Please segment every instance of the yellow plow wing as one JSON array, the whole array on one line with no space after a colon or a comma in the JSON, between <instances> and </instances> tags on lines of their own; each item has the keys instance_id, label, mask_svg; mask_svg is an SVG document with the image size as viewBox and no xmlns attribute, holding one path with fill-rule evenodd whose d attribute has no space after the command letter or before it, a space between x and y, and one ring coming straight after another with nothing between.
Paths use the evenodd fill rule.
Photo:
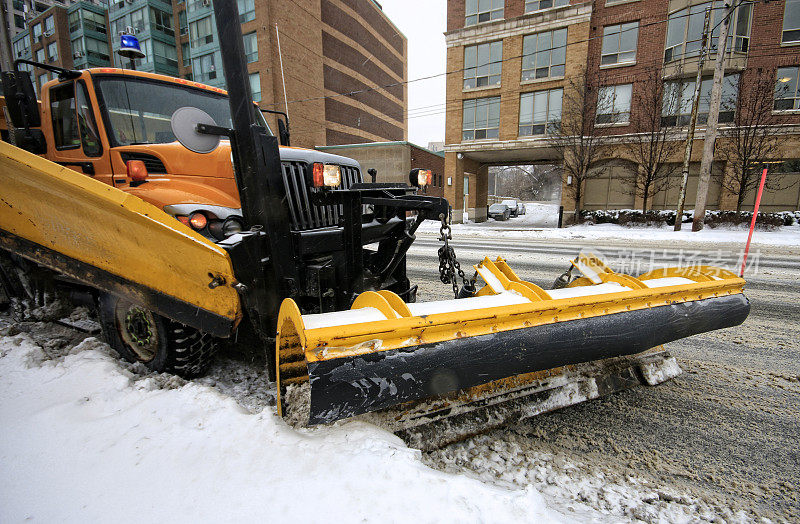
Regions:
<instances>
[{"instance_id":1,"label":"yellow plow wing","mask_svg":"<svg viewBox=\"0 0 800 524\"><path fill-rule=\"evenodd\" d=\"M170 318L218 336L227 336L241 317L240 300L233 286L234 276L230 259L224 250L183 225L159 209L131 195L6 143L0 141L0 247L70 276L94 287L122 296ZM214 280L216 287L208 286Z\"/></svg>"},{"instance_id":2,"label":"yellow plow wing","mask_svg":"<svg viewBox=\"0 0 800 524\"><path fill-rule=\"evenodd\" d=\"M664 343L711 330L741 324L749 313L749 303L743 294L744 280L729 272L715 268L669 269L634 277L611 272L603 265L593 264L589 270L596 282L548 291L518 278L501 257L494 261L486 259L475 268L486 284L477 297L407 305L389 291L361 293L349 311L302 316L293 300L285 300L279 313L277 349L280 391L293 384L311 383L310 423L322 423L403 403L496 384L501 389L505 379L559 367L640 353Z\"/></svg>"}]
</instances>

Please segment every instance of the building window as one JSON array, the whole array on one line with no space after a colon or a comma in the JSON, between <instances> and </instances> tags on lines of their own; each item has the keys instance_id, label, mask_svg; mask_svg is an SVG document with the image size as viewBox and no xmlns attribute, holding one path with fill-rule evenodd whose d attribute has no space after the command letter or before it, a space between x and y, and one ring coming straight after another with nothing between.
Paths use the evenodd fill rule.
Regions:
<instances>
[{"instance_id":1,"label":"building window","mask_svg":"<svg viewBox=\"0 0 800 524\"><path fill-rule=\"evenodd\" d=\"M567 29L562 29L525 36L523 40L522 75L522 81L544 78L564 76L565 68Z\"/></svg>"},{"instance_id":2,"label":"building window","mask_svg":"<svg viewBox=\"0 0 800 524\"><path fill-rule=\"evenodd\" d=\"M48 79L48 75L49 74L45 73L38 76L39 83L40 91L41 93L41 88L47 83Z\"/></svg>"},{"instance_id":3,"label":"building window","mask_svg":"<svg viewBox=\"0 0 800 524\"><path fill-rule=\"evenodd\" d=\"M188 34L188 28L187 15L185 10L179 12L179 31L180 35Z\"/></svg>"},{"instance_id":4,"label":"building window","mask_svg":"<svg viewBox=\"0 0 800 524\"><path fill-rule=\"evenodd\" d=\"M782 42L784 43L795 42L800 42L800 0L786 0L784 10L783 23Z\"/></svg>"},{"instance_id":5,"label":"building window","mask_svg":"<svg viewBox=\"0 0 800 524\"><path fill-rule=\"evenodd\" d=\"M630 117L632 94L632 84L620 85L601 87L598 93L598 98L596 120L597 124L606 124L627 123L630 121Z\"/></svg>"},{"instance_id":6,"label":"building window","mask_svg":"<svg viewBox=\"0 0 800 524\"><path fill-rule=\"evenodd\" d=\"M667 29L667 40L665 50L665 62L698 56L700 51L704 21L704 15L706 8L711 6L711 1L686 8L670 14ZM749 42L751 4L742 4L737 8L732 20L727 43L727 48L739 52L748 52ZM710 42L710 51L715 54L718 39L719 23L723 13L723 9L713 9L711 13L710 25L713 29Z\"/></svg>"},{"instance_id":7,"label":"building window","mask_svg":"<svg viewBox=\"0 0 800 524\"><path fill-rule=\"evenodd\" d=\"M173 35L172 22L172 15L160 10L150 7L150 15L151 23L154 25L156 29L171 36Z\"/></svg>"},{"instance_id":8,"label":"building window","mask_svg":"<svg viewBox=\"0 0 800 524\"><path fill-rule=\"evenodd\" d=\"M49 60L49 61L54 62L58 60L58 49L57 42L53 42L47 45L47 52Z\"/></svg>"},{"instance_id":9,"label":"building window","mask_svg":"<svg viewBox=\"0 0 800 524\"><path fill-rule=\"evenodd\" d=\"M87 10L83 12L84 28L89 31L93 31L100 34L107 34L106 21L104 13L98 13Z\"/></svg>"},{"instance_id":10,"label":"building window","mask_svg":"<svg viewBox=\"0 0 800 524\"><path fill-rule=\"evenodd\" d=\"M601 65L624 64L628 64L635 63L638 38L638 28L639 24L638 21L624 24L604 27L603 34L601 60Z\"/></svg>"},{"instance_id":11,"label":"building window","mask_svg":"<svg viewBox=\"0 0 800 524\"><path fill-rule=\"evenodd\" d=\"M87 56L96 60L107 64L110 63L109 56L108 43L104 41L100 41L93 38L85 37L85 43Z\"/></svg>"},{"instance_id":12,"label":"building window","mask_svg":"<svg viewBox=\"0 0 800 524\"><path fill-rule=\"evenodd\" d=\"M561 121L563 89L558 89L525 93L520 96L519 136L528 136L543 135L551 133L557 129Z\"/></svg>"},{"instance_id":13,"label":"building window","mask_svg":"<svg viewBox=\"0 0 800 524\"><path fill-rule=\"evenodd\" d=\"M28 54L29 48L28 35L26 35L13 43L14 58L21 58Z\"/></svg>"},{"instance_id":14,"label":"building window","mask_svg":"<svg viewBox=\"0 0 800 524\"><path fill-rule=\"evenodd\" d=\"M525 13L533 12L542 10L547 9L553 7L558 7L565 6L569 4L569 0L526 0L525 5Z\"/></svg>"},{"instance_id":15,"label":"building window","mask_svg":"<svg viewBox=\"0 0 800 524\"><path fill-rule=\"evenodd\" d=\"M49 34L52 35L54 31L54 17L51 15L46 18L44 22L44 31Z\"/></svg>"},{"instance_id":16,"label":"building window","mask_svg":"<svg viewBox=\"0 0 800 524\"><path fill-rule=\"evenodd\" d=\"M504 0L466 0L466 21L465 25L469 26L488 21L502 19L504 16Z\"/></svg>"},{"instance_id":17,"label":"building window","mask_svg":"<svg viewBox=\"0 0 800 524\"><path fill-rule=\"evenodd\" d=\"M33 26L33 36L34 40L37 40L41 37L42 33L42 28L41 24L38 23Z\"/></svg>"},{"instance_id":18,"label":"building window","mask_svg":"<svg viewBox=\"0 0 800 524\"><path fill-rule=\"evenodd\" d=\"M462 140L494 139L499 138L500 102L500 97L492 97L490 98L482 98L467 100L463 101L463 111Z\"/></svg>"},{"instance_id":19,"label":"building window","mask_svg":"<svg viewBox=\"0 0 800 524\"><path fill-rule=\"evenodd\" d=\"M190 66L191 62L191 56L189 43L181 43L182 62L182 66L186 67Z\"/></svg>"},{"instance_id":20,"label":"building window","mask_svg":"<svg viewBox=\"0 0 800 524\"><path fill-rule=\"evenodd\" d=\"M777 77L774 100L774 110L800 110L800 92L799 88L800 84L800 67L785 67L777 69Z\"/></svg>"},{"instance_id":21,"label":"building window","mask_svg":"<svg viewBox=\"0 0 800 524\"><path fill-rule=\"evenodd\" d=\"M135 33L142 33L145 29L145 8L142 8L136 11L135 11L130 14L131 20L131 25L133 28Z\"/></svg>"},{"instance_id":22,"label":"building window","mask_svg":"<svg viewBox=\"0 0 800 524\"><path fill-rule=\"evenodd\" d=\"M163 66L172 69L177 70L178 65L177 58L177 51L174 45L170 45L154 39L152 44L153 48L153 57L154 63L158 66Z\"/></svg>"},{"instance_id":23,"label":"building window","mask_svg":"<svg viewBox=\"0 0 800 524\"><path fill-rule=\"evenodd\" d=\"M237 0L240 22L240 23L244 23L255 19L255 0Z\"/></svg>"},{"instance_id":24,"label":"building window","mask_svg":"<svg viewBox=\"0 0 800 524\"><path fill-rule=\"evenodd\" d=\"M260 76L258 72L249 74L249 79L252 97L254 102L261 102L261 87Z\"/></svg>"},{"instance_id":25,"label":"building window","mask_svg":"<svg viewBox=\"0 0 800 524\"><path fill-rule=\"evenodd\" d=\"M190 28L190 33L191 47L194 48L200 47L214 42L214 37L211 16L208 16L197 21L190 23L189 30Z\"/></svg>"},{"instance_id":26,"label":"building window","mask_svg":"<svg viewBox=\"0 0 800 524\"><path fill-rule=\"evenodd\" d=\"M45 55L45 48L41 48L36 51L36 59L35 61L40 63L44 63L46 58Z\"/></svg>"},{"instance_id":27,"label":"building window","mask_svg":"<svg viewBox=\"0 0 800 524\"><path fill-rule=\"evenodd\" d=\"M677 81L665 82L663 90L662 119L662 125L669 126L686 126L690 124L692 105L692 99L694 94L695 84L694 80ZM719 117L719 123L728 123L733 122L738 94L739 75L735 74L725 75L723 81L721 103ZM710 104L710 97L713 79L709 77L703 79L701 83L697 124L706 124Z\"/></svg>"},{"instance_id":28,"label":"building window","mask_svg":"<svg viewBox=\"0 0 800 524\"><path fill-rule=\"evenodd\" d=\"M77 31L81 29L81 18L80 14L81 14L80 10L76 10L68 14L68 22L69 32L72 33Z\"/></svg>"},{"instance_id":29,"label":"building window","mask_svg":"<svg viewBox=\"0 0 800 524\"><path fill-rule=\"evenodd\" d=\"M14 24L16 28L20 29L24 29L25 27L25 21L24 17L16 14L14 16Z\"/></svg>"},{"instance_id":30,"label":"building window","mask_svg":"<svg viewBox=\"0 0 800 524\"><path fill-rule=\"evenodd\" d=\"M258 61L258 57L257 36L255 32L254 32L243 35L244 49L246 57L246 61L250 63Z\"/></svg>"},{"instance_id":31,"label":"building window","mask_svg":"<svg viewBox=\"0 0 800 524\"><path fill-rule=\"evenodd\" d=\"M216 80L217 76L214 53L211 53L192 60L193 76L194 80L200 82L208 82Z\"/></svg>"},{"instance_id":32,"label":"building window","mask_svg":"<svg viewBox=\"0 0 800 524\"><path fill-rule=\"evenodd\" d=\"M464 47L464 77L463 88L468 89L477 87L494 86L499 86L501 82L502 58L502 41L497 41L489 43Z\"/></svg>"},{"instance_id":33,"label":"building window","mask_svg":"<svg viewBox=\"0 0 800 524\"><path fill-rule=\"evenodd\" d=\"M12 2L12 6L14 10L20 11L24 11L25 7L25 4L23 0L13 0Z\"/></svg>"}]
</instances>

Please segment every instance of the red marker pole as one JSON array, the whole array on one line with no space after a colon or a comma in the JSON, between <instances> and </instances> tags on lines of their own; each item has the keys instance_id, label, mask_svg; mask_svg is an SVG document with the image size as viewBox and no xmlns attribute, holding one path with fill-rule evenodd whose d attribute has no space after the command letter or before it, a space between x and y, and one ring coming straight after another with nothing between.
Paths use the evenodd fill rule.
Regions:
<instances>
[{"instance_id":1,"label":"red marker pole","mask_svg":"<svg viewBox=\"0 0 800 524\"><path fill-rule=\"evenodd\" d=\"M749 233L743 257L743 260L740 272L740 277L743 277L744 273L749 250L753 234L757 219L757 216L767 175L767 168L764 168L755 202L754 210Z\"/></svg>"}]
</instances>

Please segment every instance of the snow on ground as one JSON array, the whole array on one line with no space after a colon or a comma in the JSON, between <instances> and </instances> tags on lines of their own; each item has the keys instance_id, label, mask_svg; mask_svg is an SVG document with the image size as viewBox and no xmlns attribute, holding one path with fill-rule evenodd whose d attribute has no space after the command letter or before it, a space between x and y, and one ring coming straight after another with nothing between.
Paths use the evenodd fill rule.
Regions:
<instances>
[{"instance_id":1,"label":"snow on ground","mask_svg":"<svg viewBox=\"0 0 800 524\"><path fill-rule=\"evenodd\" d=\"M454 235L462 234L481 237L539 240L558 239L615 240L637 242L645 241L664 242L731 243L744 245L747 241L748 227L706 228L699 232L691 232L691 224L684 224L681 232L675 232L671 226L653 227L631 226L622 226L614 224L584 224L561 228L557 228L558 205L527 203L526 214L506 221L496 221L492 219L481 223L454 224L452 228ZM800 246L800 225L782 227L775 231L754 231L753 245L788 246ZM434 221L425 221L419 228L420 232L431 233L438 232L439 224Z\"/></svg>"},{"instance_id":2,"label":"snow on ground","mask_svg":"<svg viewBox=\"0 0 800 524\"><path fill-rule=\"evenodd\" d=\"M170 376L144 373L142 367L119 363L108 347L90 336L75 346L43 348L26 333L0 338L0 522L40 521L121 522L164 521L172 522L277 520L351 522L357 521L414 522L540 522L563 521L567 518L547 507L541 495L531 485L514 489L486 484L472 478L436 471L422 464L419 452L406 447L394 436L368 424L351 422L300 433L286 426L271 407L251 413L232 398L207 385Z\"/></svg>"}]
</instances>

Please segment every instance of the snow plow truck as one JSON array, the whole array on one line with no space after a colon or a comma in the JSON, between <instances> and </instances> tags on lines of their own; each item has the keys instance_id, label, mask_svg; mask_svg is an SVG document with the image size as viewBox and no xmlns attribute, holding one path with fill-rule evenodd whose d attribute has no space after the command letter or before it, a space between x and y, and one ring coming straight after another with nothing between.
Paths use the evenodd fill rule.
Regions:
<instances>
[{"instance_id":1,"label":"snow plow truck","mask_svg":"<svg viewBox=\"0 0 800 524\"><path fill-rule=\"evenodd\" d=\"M520 279L502 258L482 260L468 279L455 258L448 223L450 208L445 199L419 194L431 173L414 169L407 184L365 183L357 161L290 146L284 124L274 137L251 97L235 1L214 1L228 91L184 80L110 67L78 71L36 64L59 75L43 87L38 102L28 74L17 69L2 73L8 126L0 146L0 281L7 295L32 299L44 289L56 288L89 298L97 309L105 340L125 359L142 362L151 369L189 376L203 374L221 340L268 353L268 372L278 388L278 413L314 425L351 417L370 417L425 450L504 423L562 407L641 383L656 385L680 370L662 345L670 341L742 323L750 312L742 278L721 268L705 267L659 269L639 276L615 273L592 255L577 257L557 288L548 290ZM406 273L406 254L423 220L441 221L440 279L455 288L453 300L420 303Z\"/></svg>"}]
</instances>

